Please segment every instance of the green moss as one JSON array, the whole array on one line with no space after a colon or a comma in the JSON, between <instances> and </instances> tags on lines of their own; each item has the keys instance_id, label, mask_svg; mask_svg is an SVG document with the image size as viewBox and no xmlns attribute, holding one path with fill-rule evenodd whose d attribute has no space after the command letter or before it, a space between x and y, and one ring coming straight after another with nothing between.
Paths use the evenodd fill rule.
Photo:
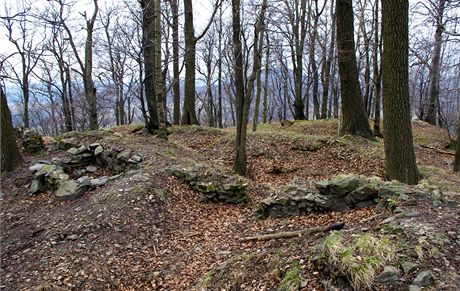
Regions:
<instances>
[{"instance_id":1,"label":"green moss","mask_svg":"<svg viewBox=\"0 0 460 291\"><path fill-rule=\"evenodd\" d=\"M419 166L419 169L425 181L421 180L421 184L425 183L426 185L436 186L443 191L453 192L458 193L460 192L460 183L458 183L457 177L453 174L448 171L444 170L444 169L433 166Z\"/></svg>"},{"instance_id":2,"label":"green moss","mask_svg":"<svg viewBox=\"0 0 460 291\"><path fill-rule=\"evenodd\" d=\"M206 290L206 288L208 288L212 281L213 277L213 273L214 272L210 271L205 274L196 287L195 290Z\"/></svg>"},{"instance_id":3,"label":"green moss","mask_svg":"<svg viewBox=\"0 0 460 291\"><path fill-rule=\"evenodd\" d=\"M287 271L284 277L280 283L278 290L283 291L290 291L299 290L301 283L300 271L301 269L300 263L298 261L294 261L291 266Z\"/></svg>"}]
</instances>

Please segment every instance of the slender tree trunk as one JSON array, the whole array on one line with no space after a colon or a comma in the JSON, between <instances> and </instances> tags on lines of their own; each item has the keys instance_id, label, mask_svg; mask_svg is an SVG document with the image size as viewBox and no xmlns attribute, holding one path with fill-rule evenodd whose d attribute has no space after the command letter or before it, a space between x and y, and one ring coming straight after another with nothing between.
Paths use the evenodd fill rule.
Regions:
<instances>
[{"instance_id":1,"label":"slender tree trunk","mask_svg":"<svg viewBox=\"0 0 460 291\"><path fill-rule=\"evenodd\" d=\"M269 65L270 51L269 38L268 34L264 34L266 35L266 44L267 48L266 52L265 65L264 86L263 104L263 108L262 117L263 123L267 123L267 113L268 107L267 109L268 103L268 90L269 70Z\"/></svg>"},{"instance_id":2,"label":"slender tree trunk","mask_svg":"<svg viewBox=\"0 0 460 291\"><path fill-rule=\"evenodd\" d=\"M170 5L172 14L172 26L173 48L173 97L173 101L174 105L173 110L173 125L179 125L180 121L180 81L179 58L179 13L178 4L179 6L178 0L169 0Z\"/></svg>"},{"instance_id":3,"label":"slender tree trunk","mask_svg":"<svg viewBox=\"0 0 460 291\"><path fill-rule=\"evenodd\" d=\"M458 111L457 130L457 138L456 140L457 142L455 156L454 165L453 170L454 168L454 172L460 172L460 105L458 105L459 109Z\"/></svg>"},{"instance_id":4,"label":"slender tree trunk","mask_svg":"<svg viewBox=\"0 0 460 291\"><path fill-rule=\"evenodd\" d=\"M375 97L374 108L374 122L373 131L375 136L379 137L383 137L380 129L381 117L380 109L381 107L381 73L378 62L379 50L380 43L379 36L379 24L378 17L379 15L378 10L378 5L379 1L375 1L374 20L374 33L373 56L373 73Z\"/></svg>"},{"instance_id":5,"label":"slender tree trunk","mask_svg":"<svg viewBox=\"0 0 460 291\"><path fill-rule=\"evenodd\" d=\"M1 113L1 154L0 152L1 157L0 170L2 173L8 171L12 171L23 163L23 160L21 156L16 142L15 133L13 128L12 119L11 113L8 107L7 100L2 88L0 88L1 110L0 115Z\"/></svg>"},{"instance_id":6,"label":"slender tree trunk","mask_svg":"<svg viewBox=\"0 0 460 291\"><path fill-rule=\"evenodd\" d=\"M440 69L442 42L442 34L444 29L443 16L445 8L446 0L438 0L438 5L436 13L436 30L434 38L434 46L432 56L432 60L430 68L430 81L429 98L428 111L426 116L425 121L431 124L436 125L437 119L438 103L439 95L439 83Z\"/></svg>"},{"instance_id":7,"label":"slender tree trunk","mask_svg":"<svg viewBox=\"0 0 460 291\"><path fill-rule=\"evenodd\" d=\"M219 57L218 64L218 110L217 115L219 128L223 128L223 116L222 97L223 99L222 92L222 42L223 30L222 25L223 27L223 21L222 16L223 18L222 4L219 9L219 22L218 43L218 59Z\"/></svg>"},{"instance_id":8,"label":"slender tree trunk","mask_svg":"<svg viewBox=\"0 0 460 291\"><path fill-rule=\"evenodd\" d=\"M196 75L195 71L196 67L196 40L194 32L193 11L192 0L184 0L184 25L185 47L185 68L186 70L185 75L184 104L183 109L182 124L188 125L199 124L199 122L196 116L195 107L195 81Z\"/></svg>"},{"instance_id":9,"label":"slender tree trunk","mask_svg":"<svg viewBox=\"0 0 460 291\"><path fill-rule=\"evenodd\" d=\"M324 47L323 55L324 53L323 62L324 63L323 70L323 75L324 77L322 81L323 89L322 95L321 112L321 118L326 120L327 116L327 109L330 85L331 72L332 62L334 57L335 41L336 18L334 12L334 6L332 1L331 6L331 14L332 18L331 33L331 41L330 46L327 57L326 59L326 44Z\"/></svg>"},{"instance_id":10,"label":"slender tree trunk","mask_svg":"<svg viewBox=\"0 0 460 291\"><path fill-rule=\"evenodd\" d=\"M312 76L313 96L314 118L319 120L320 116L319 91L319 76L318 69L315 57L316 45L318 25L318 20L316 16L314 19L314 24L312 29L312 33L310 41L309 52L309 59L311 70Z\"/></svg>"},{"instance_id":11,"label":"slender tree trunk","mask_svg":"<svg viewBox=\"0 0 460 291\"><path fill-rule=\"evenodd\" d=\"M23 114L23 118L24 128L26 129L30 128L29 111L29 101L30 97L29 84L29 79L28 77L29 75L27 71L26 61L27 60L23 59L23 70L22 75L23 73L22 80L22 90L24 105Z\"/></svg>"},{"instance_id":12,"label":"slender tree trunk","mask_svg":"<svg viewBox=\"0 0 460 291\"><path fill-rule=\"evenodd\" d=\"M256 131L259 118L260 103L262 87L261 72L261 67L260 65L257 72L257 76L256 83L257 81L256 92L255 108L254 111L253 122L252 131L254 132ZM258 61L259 65L261 64L262 51L263 49L264 29L262 26L260 33L260 37L258 47L258 52L259 50L258 56L259 60Z\"/></svg>"},{"instance_id":13,"label":"slender tree trunk","mask_svg":"<svg viewBox=\"0 0 460 291\"><path fill-rule=\"evenodd\" d=\"M165 104L165 95L163 94L164 86L163 80L165 79L162 73L162 68L161 64L162 62L161 51L162 53L161 44L161 0L154 0L155 4L154 19L155 19L154 24L155 29L154 36L155 47L154 48L155 55L154 62L156 92L156 100L157 102L156 107L158 114L158 122L159 128L158 137L163 139L167 139L166 123Z\"/></svg>"},{"instance_id":14,"label":"slender tree trunk","mask_svg":"<svg viewBox=\"0 0 460 291\"><path fill-rule=\"evenodd\" d=\"M342 102L342 120L339 131L339 135L347 135L345 134L357 135L372 139L373 137L370 127L360 91L355 52L354 32L352 0L336 0L336 6L337 28L337 40L339 63L339 69L341 90Z\"/></svg>"},{"instance_id":15,"label":"slender tree trunk","mask_svg":"<svg viewBox=\"0 0 460 291\"><path fill-rule=\"evenodd\" d=\"M409 78L408 74L409 70L408 57L409 45L408 28L409 0L382 0L383 54L382 58L383 90L383 106L385 137L384 141L385 155L386 178L390 180L397 180L409 184L416 184L420 177L416 163L411 125L409 87L408 88Z\"/></svg>"}]
</instances>

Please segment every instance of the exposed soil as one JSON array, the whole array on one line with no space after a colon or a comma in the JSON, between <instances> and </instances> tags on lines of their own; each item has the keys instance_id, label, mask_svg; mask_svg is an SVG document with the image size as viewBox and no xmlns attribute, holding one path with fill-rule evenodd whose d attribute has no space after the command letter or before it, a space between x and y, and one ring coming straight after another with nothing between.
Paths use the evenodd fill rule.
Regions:
<instances>
[{"instance_id":1,"label":"exposed soil","mask_svg":"<svg viewBox=\"0 0 460 291\"><path fill-rule=\"evenodd\" d=\"M326 123L295 124L290 127L272 126L272 131L250 134L248 138L249 176L251 202L244 205L211 204L201 202L197 193L165 170L174 165L188 161L205 162L227 171L231 170L233 158L233 132L229 130L214 130L198 128L173 128L168 143L141 132L132 134L129 127L116 128L113 132L89 134L81 140L85 143L100 141L131 149L144 158L139 170L126 172L120 177L74 201L55 201L51 192L29 197L26 187L14 185L17 180L27 181L30 166L39 160L65 156L65 152L50 150L38 156L25 156L26 163L22 168L2 176L1 221L1 290L24 290L49 284L75 290L185 290L189 289L230 290L275 290L293 261L301 262L301 274L303 290L322 290L322 274L315 270L311 261L311 249L325 233L285 240L241 243L238 239L251 235L321 226L340 221L346 222L345 231L360 232L378 228L381 221L392 213L376 214L373 207L340 213L328 213L288 218L257 220L254 214L259 202L268 195L268 186L281 186L296 177L312 179L328 178L343 173L384 177L384 163L381 144L358 140L345 140L334 137L337 124ZM460 214L454 206L434 208L428 200L415 203L408 202L399 206L405 209L415 209L422 213L417 222L431 225L439 232L459 235L456 225L458 215L446 217L450 213ZM460 184L460 177L450 172L453 156L417 146L417 158L420 165L439 169L441 178L451 184ZM446 244L446 250L452 255L447 266L442 256L425 263L427 267L449 275L441 281L453 278L450 284L438 285L447 290L454 287L460 265L459 244ZM384 287L389 290L399 290L408 285L409 277L403 277L397 285ZM294 138L277 132L316 136L313 141ZM206 286L202 286L203 279L210 270L214 279ZM449 198L457 200L459 196L450 188L446 188Z\"/></svg>"}]
</instances>

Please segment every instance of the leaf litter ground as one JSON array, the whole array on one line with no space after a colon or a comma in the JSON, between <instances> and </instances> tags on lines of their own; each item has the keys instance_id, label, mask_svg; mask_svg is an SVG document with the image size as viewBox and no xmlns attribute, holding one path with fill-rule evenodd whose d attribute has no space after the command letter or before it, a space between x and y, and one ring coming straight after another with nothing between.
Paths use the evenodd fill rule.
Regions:
<instances>
[{"instance_id":1,"label":"leaf litter ground","mask_svg":"<svg viewBox=\"0 0 460 291\"><path fill-rule=\"evenodd\" d=\"M311 249L324 234L286 240L240 243L239 238L251 235L321 226L340 221L346 222L347 230L372 228L378 223L373 207L341 213L329 213L278 219L256 220L254 213L259 202L268 195L269 186L281 186L296 177L311 179L323 179L342 173L383 176L383 161L380 147L367 141L346 140L333 137L337 124L330 123L296 124L289 128L274 125L248 137L250 191L253 202L245 205L210 204L201 202L196 192L163 170L185 160L207 163L230 171L233 159L233 134L231 130L213 130L196 127L173 129L168 143L141 133L131 134L129 126L95 137L89 134L87 142L97 140L130 148L145 158L140 171L127 174L103 187L87 193L77 201L59 202L52 199L53 193L46 193L31 197L26 194L27 190L13 184L22 176L27 176L27 167L40 159L49 159L63 153L47 152L38 157L28 156L24 167L2 177L2 196L1 222L2 246L1 286L5 290L21 290L48 284L76 290L117 290L182 290L205 287L199 284L208 272L213 272L214 280L207 288L215 290L240 288L244 290L275 290L292 261L300 261L303 290L321 290L320 274L314 270L310 258ZM448 155L424 148L417 148L417 157L422 166L441 168L439 176L453 183L459 183L459 176L450 173ZM226 266L231 266L232 272L226 272ZM271 131L290 133L277 135ZM158 188L165 194L159 198Z\"/></svg>"}]
</instances>

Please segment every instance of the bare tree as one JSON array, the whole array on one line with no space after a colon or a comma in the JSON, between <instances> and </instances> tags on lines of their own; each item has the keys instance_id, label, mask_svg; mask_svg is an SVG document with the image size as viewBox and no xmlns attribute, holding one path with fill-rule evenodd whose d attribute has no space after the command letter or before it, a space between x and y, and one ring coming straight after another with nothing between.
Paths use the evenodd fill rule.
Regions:
<instances>
[{"instance_id":1,"label":"bare tree","mask_svg":"<svg viewBox=\"0 0 460 291\"><path fill-rule=\"evenodd\" d=\"M382 0L383 54L382 58L383 90L383 106L385 137L384 141L386 178L390 180L395 179L408 184L416 184L420 178L416 163L411 126L408 80L408 51L409 45L408 26L409 16L408 18L409 7L408 0L404 1L396 0Z\"/></svg>"},{"instance_id":2,"label":"bare tree","mask_svg":"<svg viewBox=\"0 0 460 291\"><path fill-rule=\"evenodd\" d=\"M201 34L197 36L195 36L194 28L192 0L184 0L184 12L185 16L184 25L185 47L185 70L186 68L185 77L184 102L182 120L182 124L190 125L193 124L198 124L199 122L196 116L195 107L195 90L196 68L196 44L206 33L210 27L221 3L220 0L216 2L211 18L207 25Z\"/></svg>"},{"instance_id":3,"label":"bare tree","mask_svg":"<svg viewBox=\"0 0 460 291\"><path fill-rule=\"evenodd\" d=\"M373 138L361 94L358 76L358 72L356 63L353 21L353 13L352 0L336 0L337 34L337 42L339 62L340 81L342 101L342 118L339 131L340 135L350 134L353 135L359 135L368 138Z\"/></svg>"},{"instance_id":4,"label":"bare tree","mask_svg":"<svg viewBox=\"0 0 460 291\"><path fill-rule=\"evenodd\" d=\"M14 15L9 15L5 17L2 17L3 24L7 30L8 34L7 35L8 39L14 46L16 51L20 57L20 72L17 72L13 65L12 70L14 77L22 90L23 111L23 116L22 114L24 128L29 128L30 126L29 108L30 92L30 77L40 58L43 53L42 44L39 38L36 34L36 28L28 26L30 22L27 18L27 12L31 9L22 7L23 11L20 12Z\"/></svg>"}]
</instances>

